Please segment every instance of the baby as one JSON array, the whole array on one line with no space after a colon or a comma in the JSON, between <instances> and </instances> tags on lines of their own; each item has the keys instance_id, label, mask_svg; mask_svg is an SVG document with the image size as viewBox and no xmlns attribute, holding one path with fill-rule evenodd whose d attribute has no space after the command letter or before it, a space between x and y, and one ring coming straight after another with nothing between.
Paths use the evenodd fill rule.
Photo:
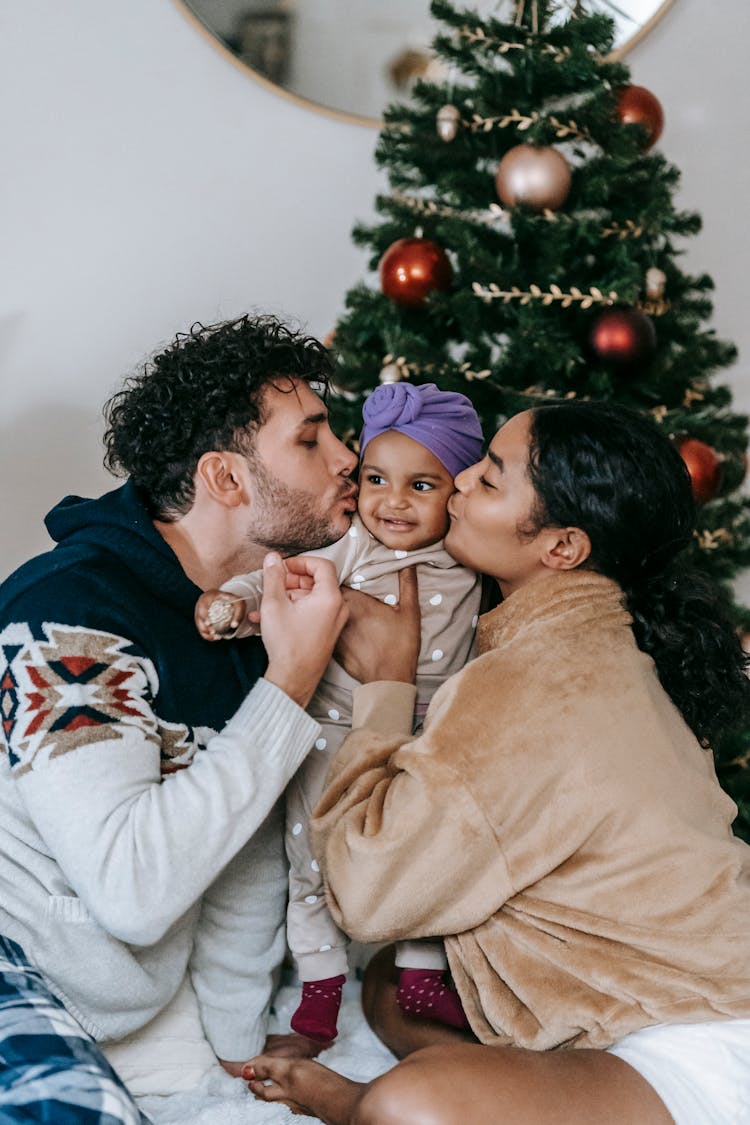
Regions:
<instances>
[{"instance_id":1,"label":"baby","mask_svg":"<svg viewBox=\"0 0 750 1125\"><path fill-rule=\"evenodd\" d=\"M441 544L448 527L447 502L454 490L453 477L480 458L483 438L478 416L466 395L440 390L435 384L417 385L404 382L379 386L364 403L361 435L358 511L347 534L329 547L309 553L333 560L340 583L396 604L399 570L417 563L422 630L416 685L415 728L420 725L434 692L447 677L461 669L471 655L481 592L479 577L453 560ZM287 852L291 871L286 935L302 982L302 1000L290 1022L295 1032L322 1043L336 1038L338 1012L347 968L347 941L328 913L318 865L308 846L308 822L325 784L330 755L339 747L351 726L352 690L357 684L334 659L329 665L308 710L324 729L287 790ZM445 981L446 960L441 942L401 942L396 955L401 971L397 999L404 1011L461 1027L468 1026L456 992ZM263 575L257 572L231 579L219 590L205 591L196 605L196 625L206 640L257 633L258 626L248 621L247 613L258 609Z\"/></svg>"}]
</instances>

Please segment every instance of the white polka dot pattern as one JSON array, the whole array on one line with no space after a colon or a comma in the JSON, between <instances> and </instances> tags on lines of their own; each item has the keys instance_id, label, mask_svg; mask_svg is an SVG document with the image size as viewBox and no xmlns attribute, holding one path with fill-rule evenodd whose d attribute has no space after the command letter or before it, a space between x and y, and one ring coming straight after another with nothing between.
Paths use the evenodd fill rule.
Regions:
<instances>
[{"instance_id":1,"label":"white polka dot pattern","mask_svg":"<svg viewBox=\"0 0 750 1125\"><path fill-rule=\"evenodd\" d=\"M340 712L332 707L328 712L328 716L331 720L335 721L339 720L340 716Z\"/></svg>"},{"instance_id":2,"label":"white polka dot pattern","mask_svg":"<svg viewBox=\"0 0 750 1125\"><path fill-rule=\"evenodd\" d=\"M315 741L315 748L322 751L326 749L327 745L327 740L321 737Z\"/></svg>"},{"instance_id":3,"label":"white polka dot pattern","mask_svg":"<svg viewBox=\"0 0 750 1125\"><path fill-rule=\"evenodd\" d=\"M432 661L436 662L443 658L444 653L441 649L437 648L432 652L431 657Z\"/></svg>"},{"instance_id":4,"label":"white polka dot pattern","mask_svg":"<svg viewBox=\"0 0 750 1125\"><path fill-rule=\"evenodd\" d=\"M302 823L298 822L292 827L292 835L297 836L302 832L303 828Z\"/></svg>"},{"instance_id":5,"label":"white polka dot pattern","mask_svg":"<svg viewBox=\"0 0 750 1125\"><path fill-rule=\"evenodd\" d=\"M394 553L395 557L401 559L407 556L408 552L404 550L395 550Z\"/></svg>"},{"instance_id":6,"label":"white polka dot pattern","mask_svg":"<svg viewBox=\"0 0 750 1125\"><path fill-rule=\"evenodd\" d=\"M442 602L442 595L438 593L430 597L430 604L434 606L439 606Z\"/></svg>"},{"instance_id":7,"label":"white polka dot pattern","mask_svg":"<svg viewBox=\"0 0 750 1125\"><path fill-rule=\"evenodd\" d=\"M397 599L396 595L392 594L388 594L383 599L384 603L392 606L397 604Z\"/></svg>"}]
</instances>

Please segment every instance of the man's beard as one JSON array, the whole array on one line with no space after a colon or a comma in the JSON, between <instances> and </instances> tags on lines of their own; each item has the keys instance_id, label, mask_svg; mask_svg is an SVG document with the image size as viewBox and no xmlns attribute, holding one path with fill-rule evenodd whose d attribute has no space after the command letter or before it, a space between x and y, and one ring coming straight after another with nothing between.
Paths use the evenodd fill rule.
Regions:
<instances>
[{"instance_id":1,"label":"man's beard","mask_svg":"<svg viewBox=\"0 0 750 1125\"><path fill-rule=\"evenodd\" d=\"M251 466L255 482L256 492L250 524L247 529L247 536L253 542L269 550L275 550L288 555L321 548L341 538L345 530L335 524L330 516L314 508L312 503L316 498L304 490L291 488L269 473L263 464L255 463ZM349 490L349 484L342 482L341 495Z\"/></svg>"}]
</instances>

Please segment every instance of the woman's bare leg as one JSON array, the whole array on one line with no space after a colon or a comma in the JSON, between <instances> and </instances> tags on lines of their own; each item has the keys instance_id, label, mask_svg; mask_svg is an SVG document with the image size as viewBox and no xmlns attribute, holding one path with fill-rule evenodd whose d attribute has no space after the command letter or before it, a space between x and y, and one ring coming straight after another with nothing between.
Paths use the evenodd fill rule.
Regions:
<instances>
[{"instance_id":1,"label":"woman's bare leg","mask_svg":"<svg viewBox=\"0 0 750 1125\"><path fill-rule=\"evenodd\" d=\"M408 1056L387 1073L365 1085L352 1082L314 1061L264 1057L255 1060L256 1079L249 1083L251 1091L263 1100L284 1102L296 1111L320 1117L328 1125L464 1125L468 1121L479 1121L493 1125L619 1125L673 1125L672 1118L650 1085L624 1061L603 1051L572 1049L548 1052L458 1043L424 1048ZM272 1078L272 1086L263 1086L263 1078Z\"/></svg>"},{"instance_id":2,"label":"woman's bare leg","mask_svg":"<svg viewBox=\"0 0 750 1125\"><path fill-rule=\"evenodd\" d=\"M250 1090L259 1100L282 1103L290 1107L294 1112L318 1117L328 1125L347 1125L354 1120L358 1102L366 1089L366 1085L350 1081L314 1060L290 1058L274 1055L260 1055L243 1072ZM254 1076L248 1076L251 1069Z\"/></svg>"},{"instance_id":3,"label":"woman's bare leg","mask_svg":"<svg viewBox=\"0 0 750 1125\"><path fill-rule=\"evenodd\" d=\"M465 1125L467 1120L503 1125L649 1125L673 1125L672 1118L651 1086L624 1061L601 1050L569 1050L538 1052L516 1048L490 1047L466 1040L468 1035L432 1022L413 1019L400 1012L395 1000L397 978L392 949L384 949L369 963L363 986L363 1007L370 1026L402 1061L388 1072L367 1084L354 1083L314 1061L259 1057L255 1062L255 1080L249 1083L251 1091L264 1100L285 1102L298 1112L308 1112L330 1125ZM260 1080L271 1078L273 1084L265 1087Z\"/></svg>"},{"instance_id":4,"label":"woman's bare leg","mask_svg":"<svg viewBox=\"0 0 750 1125\"><path fill-rule=\"evenodd\" d=\"M395 964L395 946L388 946L377 953L368 964L364 975L362 991L362 1005L365 1016L371 1028L386 1046L399 1058L403 1058L415 1051L427 1046L478 1042L471 1032L458 1030L434 1021L411 1017L401 1010L396 1001L396 993L398 982L398 970Z\"/></svg>"},{"instance_id":5,"label":"woman's bare leg","mask_svg":"<svg viewBox=\"0 0 750 1125\"><path fill-rule=\"evenodd\" d=\"M329 1125L346 1125L357 1119L358 1105L372 1084L355 1083L319 1064L305 1061L299 1055L296 1059L280 1057L281 1053L273 1049L253 1060L254 1078L249 1081L249 1087L256 1097L268 1101L282 1101L297 1112L306 1112L319 1117ZM454 1044L477 1041L471 1035L431 1021L416 1019L402 1013L396 1002L398 971L395 966L395 947L389 946L376 954L367 967L363 981L362 1004L368 1022L378 1036L399 1058L426 1046L438 1044L449 1046Z\"/></svg>"},{"instance_id":6,"label":"woman's bare leg","mask_svg":"<svg viewBox=\"0 0 750 1125\"><path fill-rule=\"evenodd\" d=\"M469 1120L500 1125L614 1125L674 1125L670 1114L649 1084L621 1059L603 1051L570 1049L556 1052L542 1052L461 1043L426 1048L408 1056L392 1070L371 1082L355 1099L347 1125L463 1125Z\"/></svg>"}]
</instances>

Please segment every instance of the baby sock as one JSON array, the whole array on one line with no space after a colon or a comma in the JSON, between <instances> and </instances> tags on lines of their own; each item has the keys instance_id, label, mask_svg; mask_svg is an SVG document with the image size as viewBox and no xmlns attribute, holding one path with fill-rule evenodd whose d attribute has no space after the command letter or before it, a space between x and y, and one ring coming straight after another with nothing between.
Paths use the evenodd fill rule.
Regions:
<instances>
[{"instance_id":1,"label":"baby sock","mask_svg":"<svg viewBox=\"0 0 750 1125\"><path fill-rule=\"evenodd\" d=\"M463 1009L458 993L445 982L443 969L403 968L400 972L396 998L400 1009L410 1015L420 1018L432 1019L459 1029L468 1029L470 1026Z\"/></svg>"},{"instance_id":2,"label":"baby sock","mask_svg":"<svg viewBox=\"0 0 750 1125\"><path fill-rule=\"evenodd\" d=\"M293 1030L297 1033L319 1042L329 1042L337 1037L337 1020L342 998L342 988L346 978L343 974L325 980L302 982L302 999L290 1022Z\"/></svg>"}]
</instances>

